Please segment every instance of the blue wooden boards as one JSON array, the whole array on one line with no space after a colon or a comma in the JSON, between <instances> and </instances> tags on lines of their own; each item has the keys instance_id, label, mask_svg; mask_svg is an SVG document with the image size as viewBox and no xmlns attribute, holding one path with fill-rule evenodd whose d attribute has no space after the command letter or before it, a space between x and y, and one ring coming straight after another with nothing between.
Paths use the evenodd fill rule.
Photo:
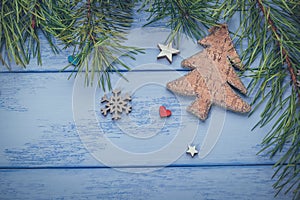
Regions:
<instances>
[{"instance_id":1,"label":"blue wooden boards","mask_svg":"<svg viewBox=\"0 0 300 200\"><path fill-rule=\"evenodd\" d=\"M273 199L275 192L271 187L275 180L270 180L273 173L272 165L278 157L271 161L267 156L255 154L261 149L260 143L269 128L250 130L259 119L259 110L250 117L213 106L207 120L204 123L184 110L195 98L174 95L164 87L166 83L188 73L180 67L181 60L202 49L194 42L183 38L180 56L174 56L172 66L165 59L157 60L156 57L159 51L156 47L157 43L163 41L168 33L165 29L133 29L126 44L145 48L145 54L138 56L136 61L124 59L134 71L122 73L129 80L127 82L115 73L111 76L114 88L120 88L123 94L127 92L132 95L132 112L127 117L124 113L120 121L112 121L110 116L102 116L100 110L104 105L99 102L104 93L98 87L84 87L83 76L68 80L71 71L64 72L60 71L67 63L68 50L56 57L45 48L43 55L45 66L39 67L33 63L25 69L13 66L11 73L2 66L0 76L0 188L1 199L95 199L183 199L187 198L202 199ZM170 118L161 119L158 113L159 105L164 105L174 113ZM185 152L188 144L195 144L200 151L200 155L193 158ZM246 101L251 102L252 97L243 97ZM280 196L276 199L290 198L290 196ZM250 80L242 79L245 84Z\"/></svg>"},{"instance_id":2,"label":"blue wooden boards","mask_svg":"<svg viewBox=\"0 0 300 200\"><path fill-rule=\"evenodd\" d=\"M198 125L195 135L195 139L190 141L200 149L211 123L211 119L215 115L226 113L219 140L210 153L203 158L197 157L192 158L184 152L188 143L178 144L171 153L176 152L174 161L168 164L170 155L166 154L159 154L151 160L143 160L137 165L134 159L114 164L108 168L101 162L101 158L92 156L92 150L86 147L79 136L78 129L73 116L74 110L72 106L74 91L74 80L66 80L70 73L1 73L0 78L1 91L0 132L1 138L0 142L1 192L4 199L27 197L40 199L65 197L69 198L74 197L91 198L98 197L106 199L111 198L134 199L149 197L150 199L178 197L193 197L197 199L219 199L235 197L239 199L252 199L253 195L261 199L273 199L274 191L271 186L274 182L271 178L273 171L271 166L274 162L267 157L255 154L261 149L260 143L267 129L257 129L253 132L249 131L258 119L258 112L249 118L245 115L236 114L216 107L212 109L209 119L205 122L199 121L187 112L182 113L189 121ZM104 134L116 145L130 152L143 153L158 151L163 147L169 144L177 135L176 128L187 125L177 120L181 114L181 106L183 110L193 99L183 97L183 103L179 106L175 96L160 85L156 81L176 78L176 74L166 71L130 72L132 76L125 73L126 77L135 78L156 77L152 83L140 86L134 93L132 102L133 112L127 116L122 114L123 119L114 123L109 116L105 117L100 114L102 92L97 88L94 97L96 118L99 122ZM158 114L158 108L162 103L174 111L172 117L165 119L159 119ZM129 131L140 130L142 135L128 135L121 130ZM99 131L86 126L86 135ZM120 80L119 76L115 75L111 77L114 83ZM114 161L118 155L110 154L110 158ZM136 175L131 171L140 172L141 168L143 173ZM125 126L129 119L129 124L134 126ZM150 137L145 139L139 138L144 136ZM150 166L159 168L146 168ZM150 173L142 169L150 170Z\"/></svg>"},{"instance_id":3,"label":"blue wooden boards","mask_svg":"<svg viewBox=\"0 0 300 200\"><path fill-rule=\"evenodd\" d=\"M147 84L139 85L132 95L132 112L127 117L124 113L121 120L113 121L110 116L105 117L101 115L100 110L104 105L100 103L103 92L98 88L86 88L78 89L82 98L87 97L83 92L91 91L96 93L92 100L95 104L92 115L85 119L90 123L83 127L77 127L85 124L80 121L76 123L76 112L81 117L80 111L87 103L88 98L80 100L76 97L76 87L73 80L67 80L68 73L19 73L0 74L1 96L0 128L1 132L1 164L6 166L10 164L28 166L33 162L37 165L45 165L56 166L61 162L60 166L70 165L77 162L67 159L72 156L71 152L82 152L81 160L89 160L89 154L81 143L78 133L79 129L88 135L101 130L112 142L128 151L143 153L159 150L170 143L176 137L180 137L184 141L185 137L190 137L190 141L183 142L178 157L175 161L179 164L241 164L252 164L257 163L266 164L273 163L269 158L255 154L262 148L259 144L264 136L263 132L268 129L256 129L252 132L250 131L258 118L258 112L250 117L232 112L216 107L212 108L209 119L205 122L200 121L195 117L185 111L186 107L192 102L192 98L177 96L164 88L159 82L173 79L185 72L174 72L174 77L170 76L171 72L160 72L137 72L129 72L132 76L124 74L129 80L120 83L124 87L126 83L136 85L131 78L138 77L144 81L149 77L153 80ZM201 147L204 139L212 126L220 126L220 138L211 152L203 159L192 159L184 153L186 146L191 143ZM170 118L163 119L159 118L158 109L160 105L165 105L174 112ZM48 155L61 157L56 159L42 159ZM121 78L115 74L112 78L113 83ZM94 119L96 124L95 131L90 124ZM183 133L177 133L180 127L186 128ZM214 117L221 121L213 121ZM96 164L92 161L88 166ZM128 91L129 86L122 91ZM77 101L80 106L74 105ZM79 161L80 166L84 165Z\"/></svg>"},{"instance_id":4,"label":"blue wooden boards","mask_svg":"<svg viewBox=\"0 0 300 200\"><path fill-rule=\"evenodd\" d=\"M42 169L0 170L0 186L1 199L154 199L197 199L201 200L208 199L272 199L274 192L272 188L273 181L271 181L272 171L270 166L259 166L253 167L246 166L242 167L186 167L166 168L149 173L126 173L117 171L113 169L86 168L68 169ZM288 197L280 195L277 199L288 199Z\"/></svg>"}]
</instances>

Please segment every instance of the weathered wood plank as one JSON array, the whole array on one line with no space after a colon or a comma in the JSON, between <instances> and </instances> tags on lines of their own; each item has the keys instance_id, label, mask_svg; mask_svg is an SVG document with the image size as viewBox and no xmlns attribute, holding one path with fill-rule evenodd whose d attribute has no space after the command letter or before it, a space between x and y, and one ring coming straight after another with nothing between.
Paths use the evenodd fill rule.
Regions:
<instances>
[{"instance_id":1,"label":"weathered wood plank","mask_svg":"<svg viewBox=\"0 0 300 200\"><path fill-rule=\"evenodd\" d=\"M164 88L165 83L178 77L184 72L128 72L125 76L130 82L122 81L118 76L112 75L113 86L132 93L132 112L128 116L123 115L121 120L113 122L110 116L105 117L101 115L100 108L104 106L99 102L103 94L100 89L86 88L79 88L84 83L80 79L77 87L74 80L67 80L69 73L48 73L0 74L0 166L102 166L103 161L108 158L113 163L105 163L111 166L163 166L172 164L195 165L238 164L273 163L268 157L255 155L260 149L260 143L266 132L267 128L250 131L258 119L259 111L249 118L247 116L225 111L221 108L213 107L207 121L202 122L184 110L192 102L193 98L176 96ZM159 119L158 110L160 105L166 105L174 114L168 119ZM187 145L191 143L195 144L200 151L200 157L192 158L185 153ZM111 143L129 153L130 159L126 159L127 153L124 158L122 152L115 153L108 148ZM207 136L217 137L211 142L205 144L210 147L204 147ZM102 142L101 137L106 138L108 142ZM101 152L108 156L104 158L100 156ZM92 111L86 116L85 110ZM91 152L96 158L92 157Z\"/></svg>"},{"instance_id":2,"label":"weathered wood plank","mask_svg":"<svg viewBox=\"0 0 300 200\"><path fill-rule=\"evenodd\" d=\"M289 195L285 196L281 195L274 199L274 191L272 188L273 180L269 180L272 174L272 168L268 166L261 166L259 167L224 167L184 168L165 168L154 172L133 174L110 169L48 169L30 170L26 169L22 170L0 170L0 189L1 199L101 199L202 199L220 200L223 199L256 199L260 200L277 199L292 199Z\"/></svg>"},{"instance_id":3,"label":"weathered wood plank","mask_svg":"<svg viewBox=\"0 0 300 200\"><path fill-rule=\"evenodd\" d=\"M103 94L99 89L84 89L73 80L66 80L70 73L57 73L67 64L67 57L73 52L69 48L58 55L53 54L43 38L41 42L43 61L43 67L38 66L34 59L25 70L12 63L12 72L27 72L18 74L9 72L4 66L0 66L0 199L155 199L273 199L274 192L270 178L274 173L270 164L274 162L263 156L256 156L257 151L261 148L259 144L269 128L259 129L252 132L250 130L259 118L259 111L249 118L243 115L226 112L220 108L213 108L206 122L202 122L185 112L185 107L192 102L193 98L179 97L167 91L164 86L166 82L175 79L181 74L172 70L181 70L180 61L202 49L194 41L183 38L180 48L181 54L173 57L173 64L170 65L166 59L156 60L159 51L156 43L163 43L169 33L166 29L153 27L144 29L139 28L145 21L145 15L135 14L135 22L125 44L145 48L145 54L139 55L135 61L122 58L135 72L126 73L129 83L119 80L118 76L112 75L113 86L133 94L132 106L133 110L129 116L123 116L120 121L113 122L110 117L103 117L99 111L102 106L99 101ZM157 108L163 104L174 112L170 118L160 120ZM184 152L189 143L195 144L200 151L200 157L192 158ZM113 148L107 148L108 144L113 144L129 154L113 152ZM107 169L105 165L112 167L122 166L123 168ZM158 168L140 168L140 166L158 166ZM280 196L276 199L290 199L290 196ZM124 168L125 166L139 166L138 168ZM230 28L234 27L236 23L232 22ZM164 168L167 164L172 167ZM246 100L251 102L251 97ZM243 80L246 84L249 80ZM108 142L103 142L105 138Z\"/></svg>"}]
</instances>

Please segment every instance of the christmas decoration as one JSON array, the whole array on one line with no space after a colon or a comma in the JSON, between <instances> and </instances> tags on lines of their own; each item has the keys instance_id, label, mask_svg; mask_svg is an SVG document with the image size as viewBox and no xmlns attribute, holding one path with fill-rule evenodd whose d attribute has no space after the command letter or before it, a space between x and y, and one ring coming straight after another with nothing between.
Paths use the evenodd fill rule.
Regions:
<instances>
[{"instance_id":1,"label":"christmas decoration","mask_svg":"<svg viewBox=\"0 0 300 200\"><path fill-rule=\"evenodd\" d=\"M185 76L178 79L167 84L167 88L174 92L176 92L183 95L196 96L196 100L187 110L194 114L202 120L206 119L210 108L213 103L227 108L228 109L239 112L250 112L250 106L237 95L230 86L230 84L245 94L247 91L235 72L232 67L230 61L234 62L237 67L241 68L240 60L234 48L228 32L227 25L219 25L221 26L216 26L210 29L210 35L199 41L199 43L208 47L201 52L196 54L182 62L182 66L194 70Z\"/></svg>"},{"instance_id":2,"label":"christmas decoration","mask_svg":"<svg viewBox=\"0 0 300 200\"><path fill-rule=\"evenodd\" d=\"M72 55L71 55L69 56L68 57L68 62L73 65L76 66L78 66L79 62L79 58Z\"/></svg>"},{"instance_id":3,"label":"christmas decoration","mask_svg":"<svg viewBox=\"0 0 300 200\"><path fill-rule=\"evenodd\" d=\"M121 91L119 90L113 90L112 92L112 96L108 99L106 95L103 96L101 100L101 104L102 103L106 102L105 108L103 108L102 107L101 112L105 117L108 113L112 114L112 119L115 120L120 119L121 117L121 113L122 113L124 109L126 113L127 114L131 112L131 106L128 105L128 102L131 101L131 98L127 93L124 98L120 96Z\"/></svg>"},{"instance_id":4,"label":"christmas decoration","mask_svg":"<svg viewBox=\"0 0 300 200\"><path fill-rule=\"evenodd\" d=\"M230 0L218 1L202 1L201 4L193 0L188 2L180 0L178 1L154 0L149 4L148 0L144 5L145 9L151 13L150 22L147 24L162 22L168 26L172 30L168 38L169 41L179 38L184 34L194 39L198 39L206 35L204 27L210 27L215 25L217 21L234 22L238 29L231 28L231 33L235 38L235 45L242 49L241 58L245 69L249 70L249 77L252 79L249 85L249 91L254 97L251 103L254 106L252 110L257 112L261 111L261 118L254 128L259 127L268 126L272 127L262 142L262 153L266 153L272 157L276 155L281 151L280 157L274 166L277 180L273 187L277 190L276 194L283 191L287 193L293 192L295 199L300 199L300 171L295 163L300 163L299 150L300 144L299 142L300 114L299 110L300 90L297 86L296 71L299 70L300 62L299 56L300 48L299 37L300 39L300 6L299 1L294 0L290 1L283 0L275 1L268 0L264 1L260 0L252 1L247 0L235 1L233 5ZM292 89L286 92L290 85L287 79L291 80ZM239 15L239 20L234 19Z\"/></svg>"},{"instance_id":5,"label":"christmas decoration","mask_svg":"<svg viewBox=\"0 0 300 200\"><path fill-rule=\"evenodd\" d=\"M213 27L218 21L235 22L238 29L230 28L232 34L235 38L235 45L241 47L241 59L251 79L249 90L253 97L253 111L261 111L261 118L255 127L267 126L271 128L262 141L263 148L261 152L267 153L272 157L281 151L280 157L274 165L276 172L276 182L273 187L279 192L293 192L295 199L299 199L300 191L299 148L300 144L299 123L300 119L299 104L300 98L299 79L300 61L299 57L300 47L299 39L300 35L300 5L298 0L280 0L276 1L268 0L261 0L251 1L247 0L235 1L214 1L178 0L174 1L162 0L143 1L141 9L150 13L149 21L146 25L157 22L161 22L171 30L167 41L179 40L182 33L197 40L205 35L205 27ZM28 65L31 58L37 58L37 63L42 64L41 50L45 44L40 40L41 32L54 53L59 53L59 44L63 43L66 48L71 48L79 59L79 63L74 69L75 74L82 71L92 72L85 74L89 84L94 76L102 88L110 87L109 71L119 71L118 66L123 66L128 69L125 63L118 59L120 54L130 52L137 53L140 49L122 45L131 22L133 13L132 9L137 1L126 1L122 0L108 1L75 1L53 0L45 1L11 0L9 1L0 1L1 12L0 17L0 62L10 70L10 63L15 63L24 67ZM239 20L233 19L239 15ZM260 105L265 108L257 109Z\"/></svg>"},{"instance_id":6,"label":"christmas decoration","mask_svg":"<svg viewBox=\"0 0 300 200\"><path fill-rule=\"evenodd\" d=\"M134 3L130 1L94 1L90 0L82 1L66 1L62 0L36 1L24 0L26 1L12 0L12 1L0 1L1 14L0 21L0 62L8 68L12 61L24 67L29 64L31 58L37 58L38 64L42 64L41 48L43 48L40 39L42 34L47 41L54 53L60 53L59 48L68 49L72 51L76 58L69 57L68 60L74 67L75 74L82 71L88 71L91 73L85 73L86 80L86 84L91 84L96 77L100 87L111 89L110 81L104 77L109 77L109 71L117 71L121 68L130 69L119 57L121 55L132 58L134 54L141 52L141 49L127 46L121 44L129 27L132 20L131 16ZM112 11L119 14L111 14ZM68 68L62 66L63 70Z\"/></svg>"},{"instance_id":7,"label":"christmas decoration","mask_svg":"<svg viewBox=\"0 0 300 200\"><path fill-rule=\"evenodd\" d=\"M158 46L161 51L159 55L156 57L159 58L166 57L171 64L172 62L172 55L174 54L178 54L180 51L176 49L172 48L172 42L167 45L158 44Z\"/></svg>"},{"instance_id":8,"label":"christmas decoration","mask_svg":"<svg viewBox=\"0 0 300 200\"><path fill-rule=\"evenodd\" d=\"M194 146L188 145L188 150L185 152L191 155L193 158L195 154L196 155L198 152L196 148L196 146Z\"/></svg>"},{"instance_id":9,"label":"christmas decoration","mask_svg":"<svg viewBox=\"0 0 300 200\"><path fill-rule=\"evenodd\" d=\"M171 114L172 114L170 110L167 110L165 106L160 106L159 111L160 117L162 117L162 118L171 116Z\"/></svg>"}]
</instances>

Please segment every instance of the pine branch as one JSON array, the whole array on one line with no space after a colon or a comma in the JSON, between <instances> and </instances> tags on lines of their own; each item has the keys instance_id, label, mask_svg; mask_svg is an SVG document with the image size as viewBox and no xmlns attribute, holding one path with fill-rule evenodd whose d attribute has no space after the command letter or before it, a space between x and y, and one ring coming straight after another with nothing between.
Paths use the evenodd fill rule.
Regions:
<instances>
[{"instance_id":1,"label":"pine branch","mask_svg":"<svg viewBox=\"0 0 300 200\"><path fill-rule=\"evenodd\" d=\"M267 20L276 39L282 55L284 57L288 67L288 70L291 76L291 79L296 90L298 94L298 100L300 103L300 91L298 88L296 72L297 71L292 68L292 63L290 58L285 48L280 41L281 41L281 36L279 32L278 34L278 30L272 19L271 19L266 10L266 9L262 3L262 0L256 0L259 7L264 16Z\"/></svg>"},{"instance_id":2,"label":"pine branch","mask_svg":"<svg viewBox=\"0 0 300 200\"><path fill-rule=\"evenodd\" d=\"M172 42L175 38L179 39L181 34L183 33L190 37L194 39L198 39L204 36L206 33L204 30L211 26L216 25L216 18L212 17L212 15L207 13L211 12L215 9L214 4L211 4L210 1L202 0L203 1L195 0L174 0L170 1L166 0L156 0L152 1L150 0L146 0L141 8L147 8L143 10L145 10L151 14L148 19L149 21L145 26L152 24L159 21L163 21L167 22L163 25L170 28L171 32L167 39L166 43Z\"/></svg>"},{"instance_id":3,"label":"pine branch","mask_svg":"<svg viewBox=\"0 0 300 200\"><path fill-rule=\"evenodd\" d=\"M299 155L300 149L300 138L299 134L300 126L299 89L297 86L296 71L299 70L300 63L299 59L300 49L299 41L300 37L299 21L294 15L294 9L300 5L293 2L278 1L257 1L251 1L247 4L241 4L239 8L242 12L240 29L241 34L238 42L248 41L248 46L243 53L243 61L246 61L247 68L253 73L250 76L252 79L250 92L255 93L253 104L256 105L253 112L263 103L266 102L266 106L261 114L261 118L255 127L258 126L262 127L268 124L273 124L272 128L266 135L262 142L263 148L259 153L265 152L272 157L281 151L281 157L274 166L276 171L273 177L278 178L273 188L277 189L277 194L283 190L287 192L293 191L295 200L300 197L300 159ZM257 60L261 60L257 68L253 67L253 63ZM290 86L289 77L291 77L292 87Z\"/></svg>"},{"instance_id":4,"label":"pine branch","mask_svg":"<svg viewBox=\"0 0 300 200\"><path fill-rule=\"evenodd\" d=\"M72 47L73 49L75 59L79 61L75 68L76 74L79 72L85 72L86 84L93 84L96 75L98 84L104 91L107 87L111 90L110 75L110 71L115 71L121 75L118 71L121 66L129 70L129 67L119 59L122 56L127 56L131 58L135 58L130 54L135 54L142 51L139 49L125 46L120 43L126 39L125 35L132 21L131 16L131 11L133 6L133 2L128 0L115 2L109 1L94 0L94 1L87 0L85 5L79 2L72 8L73 17L72 15L72 21L68 27L57 36L65 44L65 48Z\"/></svg>"},{"instance_id":5,"label":"pine branch","mask_svg":"<svg viewBox=\"0 0 300 200\"><path fill-rule=\"evenodd\" d=\"M64 22L64 15L68 13L61 8L67 7L69 1L59 0L47 0L33 1L11 0L1 0L0 27L0 60L8 69L10 65L9 63L14 61L15 63L24 67L30 62L30 59L36 57L40 65L42 64L40 40L40 36L43 35L47 40L53 52L58 53L57 47L53 41L53 34L59 29L64 27L63 20Z\"/></svg>"},{"instance_id":6,"label":"pine branch","mask_svg":"<svg viewBox=\"0 0 300 200\"><path fill-rule=\"evenodd\" d=\"M300 126L299 90L296 72L300 70L300 62L299 58L300 54L300 22L299 20L300 6L300 1L270 0L239 0L213 1L209 2L209 10L202 10L204 15L209 16L205 19L214 19L215 21L228 22L239 13L240 17L240 26L234 35L236 45L241 45L242 53L242 62L249 72L247 76L253 78L249 86L250 92L254 94L253 103L254 107L253 112L257 110L263 103L267 103L261 114L261 119L254 128L258 126L262 127L272 122L273 126L262 142L263 148L261 152L265 152L272 157L282 151L282 156L274 166L276 170L274 177L278 178L274 186L280 193L284 188L286 192L293 191L295 199L299 198L300 192L300 158L299 154L300 144L300 138L299 134ZM153 1L154 5L150 4L150 19L153 19L148 23L153 23L159 20L165 20L167 25L177 34L184 33L193 38L199 39L203 35L199 34L189 34L193 31L182 31L185 30L197 30L199 24L190 22L185 16L181 9L175 6L177 2L184 4L184 7L192 10L187 2L178 0L167 4L163 1ZM210 26L209 20L202 20L203 26ZM293 87L290 87L290 81L286 81L290 76ZM257 67L253 66L256 61L260 62ZM197 1L198 4L203 3L207 3L207 1Z\"/></svg>"},{"instance_id":7,"label":"pine branch","mask_svg":"<svg viewBox=\"0 0 300 200\"><path fill-rule=\"evenodd\" d=\"M219 22L229 22L236 14L240 14L240 28L234 33L236 45L241 45L242 53L242 61L247 69L252 80L249 86L250 92L254 94L253 102L255 106L253 113L261 104L266 103L257 126L261 127L271 123L274 125L262 142L263 146L262 152L267 152L271 157L282 151L282 155L275 165L276 171L274 176L279 177L274 186L279 192L283 190L287 192L293 191L295 199L300 199L300 107L300 93L299 89L300 83L300 2L296 0L221 0L145 0L142 8L150 12L149 24L161 21L172 30L166 41L172 41L182 33L194 39L202 38L206 33L206 28L212 26ZM13 61L24 67L29 63L32 57L37 57L38 65L42 63L40 39L40 34L44 35L53 51L58 52L57 46L53 43L53 36L62 41L66 48L73 48L74 55L78 62L74 73L85 71L86 84L92 83L95 77L98 77L98 85L105 89L106 86L111 87L109 71L118 71L120 67L130 68L119 59L121 55L132 57L132 53L138 53L139 49L122 45L131 22L131 15L133 2L129 0L117 0L113 1L105 0L43 0L35 1L13 0L1 0L0 5L0 61L9 68L9 64ZM255 66L255 60L260 63ZM245 48L244 43L248 43Z\"/></svg>"}]
</instances>

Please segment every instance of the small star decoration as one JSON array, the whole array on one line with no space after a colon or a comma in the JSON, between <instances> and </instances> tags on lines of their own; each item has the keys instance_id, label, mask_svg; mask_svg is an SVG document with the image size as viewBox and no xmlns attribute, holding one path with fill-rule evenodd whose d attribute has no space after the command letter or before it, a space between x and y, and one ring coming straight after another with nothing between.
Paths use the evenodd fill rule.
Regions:
<instances>
[{"instance_id":1,"label":"small star decoration","mask_svg":"<svg viewBox=\"0 0 300 200\"><path fill-rule=\"evenodd\" d=\"M193 156L199 152L196 150L196 146L194 146L188 145L188 150L185 152L188 153L193 157L195 157Z\"/></svg>"},{"instance_id":2,"label":"small star decoration","mask_svg":"<svg viewBox=\"0 0 300 200\"><path fill-rule=\"evenodd\" d=\"M166 57L171 64L172 62L172 55L174 54L178 54L180 51L176 49L172 48L172 42L167 45L158 44L158 47L161 51L159 55L156 57L159 58Z\"/></svg>"}]
</instances>

